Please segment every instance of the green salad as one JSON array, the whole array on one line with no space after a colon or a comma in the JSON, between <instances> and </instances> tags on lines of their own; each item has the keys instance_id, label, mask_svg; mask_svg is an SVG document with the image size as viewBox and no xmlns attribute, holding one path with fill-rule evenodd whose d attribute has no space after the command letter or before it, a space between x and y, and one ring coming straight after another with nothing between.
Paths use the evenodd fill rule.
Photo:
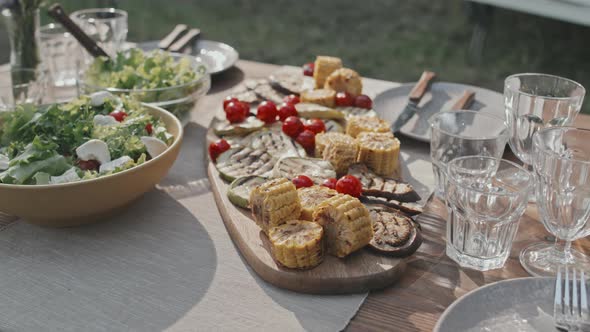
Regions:
<instances>
[{"instance_id":1,"label":"green salad","mask_svg":"<svg viewBox=\"0 0 590 332\"><path fill-rule=\"evenodd\" d=\"M0 183L11 184L53 184L71 182L95 178L119 172L134 167L163 152L173 142L173 136L169 133L161 120L150 115L139 102L130 98L120 98L104 91L80 98L65 104L57 104L45 106L19 105L15 111L0 113Z\"/></svg>"},{"instance_id":2,"label":"green salad","mask_svg":"<svg viewBox=\"0 0 590 332\"><path fill-rule=\"evenodd\" d=\"M92 64L86 72L87 78L87 82L96 86L123 89L151 89L171 87L190 83L200 77L198 73L193 68L188 58L182 58L176 62L169 53L162 51L157 51L146 53L139 49L132 49L125 53L119 52L113 61L103 57L98 57Z\"/></svg>"},{"instance_id":3,"label":"green salad","mask_svg":"<svg viewBox=\"0 0 590 332\"><path fill-rule=\"evenodd\" d=\"M207 75L207 70L205 66L197 62L194 57L184 56L177 59L167 52L158 50L149 52L145 52L139 49L133 49L118 53L113 60L103 57L96 58L86 71L81 85L84 93L90 93L106 89L114 93L123 93L128 94L143 102L153 103L166 109L181 119L193 107L197 97L207 92L210 83L208 79L200 79Z\"/></svg>"}]
</instances>

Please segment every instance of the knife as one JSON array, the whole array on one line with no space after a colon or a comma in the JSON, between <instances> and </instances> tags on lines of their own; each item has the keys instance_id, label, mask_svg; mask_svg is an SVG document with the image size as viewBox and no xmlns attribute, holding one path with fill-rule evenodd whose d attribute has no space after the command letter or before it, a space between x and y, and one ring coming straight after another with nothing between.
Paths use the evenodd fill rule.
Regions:
<instances>
[{"instance_id":1,"label":"knife","mask_svg":"<svg viewBox=\"0 0 590 332\"><path fill-rule=\"evenodd\" d=\"M188 25L182 24L178 24L173 30L158 43L158 48L163 49L161 50L166 50L175 42L185 34L189 29Z\"/></svg>"},{"instance_id":2,"label":"knife","mask_svg":"<svg viewBox=\"0 0 590 332\"><path fill-rule=\"evenodd\" d=\"M462 95L455 103L450 109L451 110L462 110L467 109L470 107L474 100L475 94L475 92L470 90L465 90Z\"/></svg>"},{"instance_id":3,"label":"knife","mask_svg":"<svg viewBox=\"0 0 590 332\"><path fill-rule=\"evenodd\" d=\"M192 28L194 29L191 29L178 40L170 46L168 50L171 52L180 52L188 48L190 53L191 50L195 40L199 37L201 33L200 29Z\"/></svg>"},{"instance_id":4,"label":"knife","mask_svg":"<svg viewBox=\"0 0 590 332\"><path fill-rule=\"evenodd\" d=\"M408 97L408 102L403 110L398 117L391 126L391 130L395 132L399 131L403 125L405 125L413 116L417 112L418 108L418 104L428 89L432 80L436 77L436 73L429 71L424 71L421 76L419 80L413 88L410 93Z\"/></svg>"}]
</instances>

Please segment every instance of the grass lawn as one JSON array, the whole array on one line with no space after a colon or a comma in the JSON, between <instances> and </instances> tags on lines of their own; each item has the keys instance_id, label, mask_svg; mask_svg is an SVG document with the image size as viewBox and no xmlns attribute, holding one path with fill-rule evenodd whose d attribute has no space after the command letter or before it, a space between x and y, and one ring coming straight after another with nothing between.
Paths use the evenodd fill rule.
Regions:
<instances>
[{"instance_id":1,"label":"grass lawn","mask_svg":"<svg viewBox=\"0 0 590 332\"><path fill-rule=\"evenodd\" d=\"M542 72L565 76L590 87L590 49L585 45L590 29L549 19L497 9L485 48L482 63L478 65L468 62L468 49L472 28L466 10L466 2L459 0L434 1L428 0L374 0L361 2L350 0L295 1L279 0L166 0L120 0L118 6L130 12L129 25L129 39L135 41L157 39L163 36L177 23L184 23L201 28L207 38L226 42L237 48L242 58L279 64L300 64L310 61L317 54L339 55L348 66L356 69L364 76L402 82L415 80L425 68L437 71L440 80L469 83L501 91L504 77L519 72ZM65 0L62 3L68 11L114 1ZM6 61L8 51L0 44L0 57ZM590 114L590 107L586 106L585 111Z\"/></svg>"}]
</instances>

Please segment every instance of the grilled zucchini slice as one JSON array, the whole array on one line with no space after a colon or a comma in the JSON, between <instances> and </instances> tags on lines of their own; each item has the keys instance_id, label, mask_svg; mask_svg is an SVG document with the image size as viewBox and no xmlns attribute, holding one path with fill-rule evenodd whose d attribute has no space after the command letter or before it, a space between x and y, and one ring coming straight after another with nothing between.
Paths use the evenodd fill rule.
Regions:
<instances>
[{"instance_id":1,"label":"grilled zucchini slice","mask_svg":"<svg viewBox=\"0 0 590 332\"><path fill-rule=\"evenodd\" d=\"M256 187L266 182L267 180L266 178L258 176L247 176L241 177L233 181L228 189L227 194L230 201L235 205L242 208L249 208L249 200L251 191Z\"/></svg>"},{"instance_id":2,"label":"grilled zucchini slice","mask_svg":"<svg viewBox=\"0 0 590 332\"><path fill-rule=\"evenodd\" d=\"M283 133L271 130L265 130L263 131L254 133L248 136L244 141L248 143L248 145L255 149L263 149L276 158L289 157L303 157L307 155L304 148L289 137Z\"/></svg>"},{"instance_id":3,"label":"grilled zucchini slice","mask_svg":"<svg viewBox=\"0 0 590 332\"><path fill-rule=\"evenodd\" d=\"M248 146L245 147L233 148L221 154L217 160L216 167L223 179L230 182L239 177L251 175L264 176L269 175L277 159L262 149L254 149Z\"/></svg>"},{"instance_id":4,"label":"grilled zucchini slice","mask_svg":"<svg viewBox=\"0 0 590 332\"><path fill-rule=\"evenodd\" d=\"M313 158L287 157L279 160L274 167L272 173L274 177L284 177L290 180L299 175L305 175L311 178L315 184L320 184L327 178L336 178L336 173L334 168L330 162L321 159Z\"/></svg>"},{"instance_id":5,"label":"grilled zucchini slice","mask_svg":"<svg viewBox=\"0 0 590 332\"><path fill-rule=\"evenodd\" d=\"M229 123L229 121L216 119L216 123L213 124L214 133L219 136L234 135L242 136L261 129L264 127L264 123L255 117L251 116L241 123L233 124Z\"/></svg>"}]
</instances>

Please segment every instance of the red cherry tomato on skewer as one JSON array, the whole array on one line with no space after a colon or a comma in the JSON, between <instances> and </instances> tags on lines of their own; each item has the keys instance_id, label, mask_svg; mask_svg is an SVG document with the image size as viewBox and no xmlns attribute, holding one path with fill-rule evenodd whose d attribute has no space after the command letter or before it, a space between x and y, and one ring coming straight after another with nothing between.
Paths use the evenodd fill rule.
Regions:
<instances>
[{"instance_id":1,"label":"red cherry tomato on skewer","mask_svg":"<svg viewBox=\"0 0 590 332\"><path fill-rule=\"evenodd\" d=\"M297 116L298 114L296 110L294 105L289 103L284 103L279 106L278 111L279 120L281 121L285 121L288 117L293 116Z\"/></svg>"},{"instance_id":2,"label":"red cherry tomato on skewer","mask_svg":"<svg viewBox=\"0 0 590 332\"><path fill-rule=\"evenodd\" d=\"M308 177L304 175L299 175L292 179L293 184L295 185L297 189L304 187L310 187L314 185L313 181Z\"/></svg>"},{"instance_id":3,"label":"red cherry tomato on skewer","mask_svg":"<svg viewBox=\"0 0 590 332\"><path fill-rule=\"evenodd\" d=\"M304 147L308 154L310 154L314 151L315 147L315 133L309 130L305 130L299 134L296 139L296 143L297 142Z\"/></svg>"},{"instance_id":4,"label":"red cherry tomato on skewer","mask_svg":"<svg viewBox=\"0 0 590 332\"><path fill-rule=\"evenodd\" d=\"M294 105L299 103L300 101L300 97L294 94L290 94L290 95L284 97L283 100L285 103Z\"/></svg>"},{"instance_id":5,"label":"red cherry tomato on skewer","mask_svg":"<svg viewBox=\"0 0 590 332\"><path fill-rule=\"evenodd\" d=\"M306 76L313 76L315 64L312 62L311 62L303 65L303 74Z\"/></svg>"},{"instance_id":6,"label":"red cherry tomato on skewer","mask_svg":"<svg viewBox=\"0 0 590 332\"><path fill-rule=\"evenodd\" d=\"M248 111L247 106L243 103L238 101L236 102L233 101L228 103L225 112L227 120L231 123L239 123L244 121L248 115Z\"/></svg>"},{"instance_id":7,"label":"red cherry tomato on skewer","mask_svg":"<svg viewBox=\"0 0 590 332\"><path fill-rule=\"evenodd\" d=\"M354 101L354 105L357 107L368 109L371 109L372 107L372 101L369 96L363 95L359 95L358 97L357 95Z\"/></svg>"},{"instance_id":8,"label":"red cherry tomato on skewer","mask_svg":"<svg viewBox=\"0 0 590 332\"><path fill-rule=\"evenodd\" d=\"M274 123L278 114L278 112L276 106L273 102L269 101L264 101L259 105L257 109L257 113L256 117L267 124Z\"/></svg>"},{"instance_id":9,"label":"red cherry tomato on skewer","mask_svg":"<svg viewBox=\"0 0 590 332\"><path fill-rule=\"evenodd\" d=\"M223 107L224 111L226 110L227 106L230 102L239 102L239 100L238 99L234 97L228 96L223 101Z\"/></svg>"},{"instance_id":10,"label":"red cherry tomato on skewer","mask_svg":"<svg viewBox=\"0 0 590 332\"><path fill-rule=\"evenodd\" d=\"M218 156L224 152L230 149L230 145L229 144L226 140L222 139L218 140L218 141L210 143L208 150L210 156L213 161L215 162Z\"/></svg>"},{"instance_id":11,"label":"red cherry tomato on skewer","mask_svg":"<svg viewBox=\"0 0 590 332\"><path fill-rule=\"evenodd\" d=\"M285 134L291 137L296 138L304 130L304 126L302 122L298 117L294 116L288 116L290 117L286 118L282 125L282 129Z\"/></svg>"},{"instance_id":12,"label":"red cherry tomato on skewer","mask_svg":"<svg viewBox=\"0 0 590 332\"><path fill-rule=\"evenodd\" d=\"M309 130L313 132L316 134L327 131L326 130L325 123L320 119L310 119L305 125L305 129Z\"/></svg>"},{"instance_id":13,"label":"red cherry tomato on skewer","mask_svg":"<svg viewBox=\"0 0 590 332\"><path fill-rule=\"evenodd\" d=\"M361 196L362 192L362 184L359 179L354 176L350 175L345 175L337 181L336 186L336 190L340 193L349 195L357 198Z\"/></svg>"},{"instance_id":14,"label":"red cherry tomato on skewer","mask_svg":"<svg viewBox=\"0 0 590 332\"><path fill-rule=\"evenodd\" d=\"M345 107L350 106L354 106L355 102L355 97L350 94L351 93L345 92L339 92L336 94L335 101L336 105Z\"/></svg>"},{"instance_id":15,"label":"red cherry tomato on skewer","mask_svg":"<svg viewBox=\"0 0 590 332\"><path fill-rule=\"evenodd\" d=\"M336 189L336 187L337 179L333 178L329 178L325 180L324 180L322 184L320 185L331 189Z\"/></svg>"}]
</instances>

